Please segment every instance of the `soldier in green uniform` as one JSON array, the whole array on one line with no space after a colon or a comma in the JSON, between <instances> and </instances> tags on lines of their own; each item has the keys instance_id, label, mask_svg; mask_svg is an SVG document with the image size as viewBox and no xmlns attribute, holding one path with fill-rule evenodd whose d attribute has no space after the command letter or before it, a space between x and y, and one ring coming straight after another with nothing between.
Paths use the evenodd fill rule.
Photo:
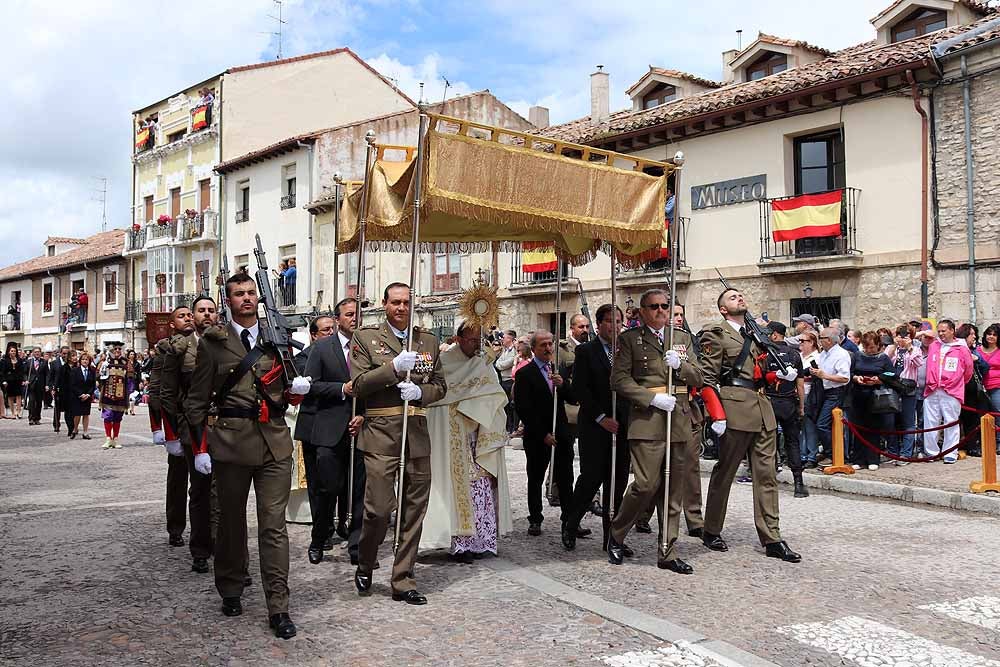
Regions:
<instances>
[{"instance_id":1,"label":"soldier in green uniform","mask_svg":"<svg viewBox=\"0 0 1000 667\"><path fill-rule=\"evenodd\" d=\"M788 562L800 562L800 555L791 550L780 534L776 464L776 422L770 401L764 393L764 376L758 360L767 352L753 341L744 328L747 306L743 295L737 290L727 289L719 297L717 303L722 319L702 330L700 364L707 387L717 388L725 413L725 419L713 422L712 427L721 437L719 460L712 472L707 496L703 542L710 550L727 551L728 546L721 536L726 514L731 486L742 459L749 456L753 480L754 518L759 539L769 557L779 558Z\"/></svg>"},{"instance_id":2,"label":"soldier in green uniform","mask_svg":"<svg viewBox=\"0 0 1000 667\"><path fill-rule=\"evenodd\" d=\"M688 466L698 466L697 458L690 460L693 409L688 388L702 385L702 373L693 362L693 338L682 329L673 328L673 349L668 349L670 309L667 292L660 289L649 289L640 299L641 327L625 331L619 337L611 378L614 389L631 403L628 438L635 478L626 491L618 513L612 520L608 552L609 563L619 565L630 551L623 542L637 519L655 498L660 528L658 567L682 574L691 574L694 568L676 556L674 545L677 538L681 505L686 491L684 482ZM669 508L665 527L662 489L667 437L671 443ZM667 394L668 373L674 373L673 394ZM666 425L668 412L672 413L670 433ZM666 551L662 549L666 529Z\"/></svg>"},{"instance_id":3,"label":"soldier in green uniform","mask_svg":"<svg viewBox=\"0 0 1000 667\"><path fill-rule=\"evenodd\" d=\"M400 462L400 444L403 432L404 401L409 401L407 444L404 476L402 514L396 518L400 525L400 542L395 556L391 579L392 599L416 605L426 604L426 597L417 591L413 573L431 483L430 442L424 407L445 397L446 384L440 369L438 339L433 335L414 326L411 351L406 351L406 335L410 330L410 288L403 283L392 283L384 290L383 305L387 319L383 324L363 327L356 332L351 345L350 365L355 397L365 402L365 418L356 448L363 453L366 473L363 520L355 582L359 595L369 595L379 546L385 538L390 515L397 507L394 485Z\"/></svg>"},{"instance_id":4,"label":"soldier in green uniform","mask_svg":"<svg viewBox=\"0 0 1000 667\"><path fill-rule=\"evenodd\" d=\"M167 443L161 398L163 365L167 355L171 349L171 339L176 336L187 336L194 331L193 314L187 306L181 306L174 309L171 314L170 325L173 334L157 342L154 347L155 352L151 364L148 387L148 400L149 414L154 443L166 446L168 454L168 465L166 485L166 518L169 544L176 547L184 545L183 535L187 519L188 486L189 470L175 431L171 432L170 444Z\"/></svg>"},{"instance_id":5,"label":"soldier in green uniform","mask_svg":"<svg viewBox=\"0 0 1000 667\"><path fill-rule=\"evenodd\" d=\"M195 469L205 475L214 474L219 512L214 555L215 584L223 600L222 612L229 617L242 614L241 596L244 589L247 553L246 506L251 483L255 489L261 576L272 630L277 637L289 640L297 631L288 613L288 583L289 551L285 515L290 490L292 442L283 414L290 403L298 403L309 390L309 379L300 377L288 382L278 351L258 340L262 332L257 318L258 298L255 281L246 273L238 273L228 279L225 286L232 319L227 326L208 327L200 339L185 408L191 428Z\"/></svg>"},{"instance_id":6,"label":"soldier in green uniform","mask_svg":"<svg viewBox=\"0 0 1000 667\"><path fill-rule=\"evenodd\" d=\"M200 296L192 305L194 330L190 332L179 331L169 338L166 353L157 356L163 357L159 394L163 425L171 433L167 440L168 447L179 447L187 468L185 491L189 498L188 507L191 529L189 542L192 559L192 571L206 574L209 570L207 559L212 555L213 547L211 520L211 476L202 474L195 469L190 426L183 407L191 388L191 380L196 363L198 343L208 328L219 323L215 301L208 296Z\"/></svg>"}]
</instances>

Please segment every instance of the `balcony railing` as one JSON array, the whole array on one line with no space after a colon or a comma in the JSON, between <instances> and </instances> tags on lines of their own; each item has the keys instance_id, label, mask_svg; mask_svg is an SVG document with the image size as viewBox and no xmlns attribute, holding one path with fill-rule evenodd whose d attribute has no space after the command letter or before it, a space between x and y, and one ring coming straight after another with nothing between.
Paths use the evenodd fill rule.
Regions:
<instances>
[{"instance_id":1,"label":"balcony railing","mask_svg":"<svg viewBox=\"0 0 1000 667\"><path fill-rule=\"evenodd\" d=\"M287 209L294 208L296 204L296 198L295 194L289 194L282 197L280 201L280 208L283 210Z\"/></svg>"},{"instance_id":2,"label":"balcony railing","mask_svg":"<svg viewBox=\"0 0 1000 667\"><path fill-rule=\"evenodd\" d=\"M177 224L175 219L165 224L155 223L146 227L148 241L152 241L167 238L172 238L176 235Z\"/></svg>"},{"instance_id":3,"label":"balcony railing","mask_svg":"<svg viewBox=\"0 0 1000 667\"><path fill-rule=\"evenodd\" d=\"M249 218L249 209L242 210L237 210L235 214L235 222L240 223L247 222Z\"/></svg>"},{"instance_id":4,"label":"balcony railing","mask_svg":"<svg viewBox=\"0 0 1000 667\"><path fill-rule=\"evenodd\" d=\"M194 293L177 293L173 294L167 294L150 296L146 298L127 303L127 312L130 307L134 314L141 319L145 319L145 314L151 312L170 312L175 308L183 306L190 307L193 302L199 295ZM137 320L127 314L127 319Z\"/></svg>"},{"instance_id":5,"label":"balcony railing","mask_svg":"<svg viewBox=\"0 0 1000 667\"><path fill-rule=\"evenodd\" d=\"M861 191L856 188L843 188L839 236L810 237L789 241L774 241L772 231L772 216L773 202L792 198L787 197L759 200L760 220L759 218L761 252L760 263L772 260L791 259L804 259L818 257L860 255L860 251L857 247L857 202Z\"/></svg>"},{"instance_id":6,"label":"balcony railing","mask_svg":"<svg viewBox=\"0 0 1000 667\"><path fill-rule=\"evenodd\" d=\"M137 299L139 300L130 300L126 302L126 320L138 323L145 320L146 306L147 300Z\"/></svg>"},{"instance_id":7,"label":"balcony railing","mask_svg":"<svg viewBox=\"0 0 1000 667\"><path fill-rule=\"evenodd\" d=\"M0 314L0 331L8 331L12 332L21 330L21 314Z\"/></svg>"},{"instance_id":8,"label":"balcony railing","mask_svg":"<svg viewBox=\"0 0 1000 667\"><path fill-rule=\"evenodd\" d=\"M129 230L126 236L126 252L142 250L146 243L147 231L147 227L142 227L138 230Z\"/></svg>"},{"instance_id":9,"label":"balcony railing","mask_svg":"<svg viewBox=\"0 0 1000 667\"><path fill-rule=\"evenodd\" d=\"M294 308L296 305L296 286L294 282L290 284L285 284L283 279L274 278L272 288L276 299L278 308Z\"/></svg>"},{"instance_id":10,"label":"balcony railing","mask_svg":"<svg viewBox=\"0 0 1000 667\"><path fill-rule=\"evenodd\" d=\"M177 231L177 241L183 241L194 240L202 237L205 229L204 216L200 214L191 218L184 218L180 219Z\"/></svg>"},{"instance_id":11,"label":"balcony railing","mask_svg":"<svg viewBox=\"0 0 1000 667\"><path fill-rule=\"evenodd\" d=\"M618 276L628 276L652 274L662 274L670 271L669 245L660 252L664 256L639 267L633 268L618 267ZM677 240L677 269L687 268L686 255L687 230L691 218L680 217L676 226Z\"/></svg>"},{"instance_id":12,"label":"balcony railing","mask_svg":"<svg viewBox=\"0 0 1000 667\"><path fill-rule=\"evenodd\" d=\"M521 251L515 251L512 265L511 278L511 285L523 286L532 285L539 285L549 283L554 284L556 281L556 270L544 272L527 272L522 269L522 258ZM570 275L570 266L564 263L562 266L562 277L567 279Z\"/></svg>"}]
</instances>

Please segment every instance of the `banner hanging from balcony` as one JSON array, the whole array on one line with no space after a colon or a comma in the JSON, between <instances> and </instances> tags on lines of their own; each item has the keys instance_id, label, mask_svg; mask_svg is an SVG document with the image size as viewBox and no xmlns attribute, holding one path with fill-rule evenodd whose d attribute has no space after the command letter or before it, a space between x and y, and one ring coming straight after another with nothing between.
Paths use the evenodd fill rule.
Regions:
<instances>
[{"instance_id":1,"label":"banner hanging from balcony","mask_svg":"<svg viewBox=\"0 0 1000 667\"><path fill-rule=\"evenodd\" d=\"M140 151L145 149L150 140L151 134L151 130L148 126L139 130L136 136L135 145L136 150Z\"/></svg>"},{"instance_id":2,"label":"banner hanging from balcony","mask_svg":"<svg viewBox=\"0 0 1000 667\"><path fill-rule=\"evenodd\" d=\"M541 273L557 270L557 259L554 244L550 242L524 242L522 245L522 271L525 273Z\"/></svg>"},{"instance_id":3,"label":"banner hanging from balcony","mask_svg":"<svg viewBox=\"0 0 1000 667\"><path fill-rule=\"evenodd\" d=\"M774 200L772 204L772 235L774 242L791 241L806 238L841 236L842 189L829 192L803 195L791 198Z\"/></svg>"},{"instance_id":4,"label":"banner hanging from balcony","mask_svg":"<svg viewBox=\"0 0 1000 667\"><path fill-rule=\"evenodd\" d=\"M198 131L208 126L210 122L210 105L203 105L192 109L192 131Z\"/></svg>"}]
</instances>

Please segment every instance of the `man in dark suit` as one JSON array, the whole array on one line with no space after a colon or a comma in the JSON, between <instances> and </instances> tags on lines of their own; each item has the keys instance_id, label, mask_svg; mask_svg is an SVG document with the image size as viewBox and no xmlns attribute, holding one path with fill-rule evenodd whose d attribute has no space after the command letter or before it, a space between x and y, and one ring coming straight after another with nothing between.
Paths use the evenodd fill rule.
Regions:
<instances>
[{"instance_id":1,"label":"man in dark suit","mask_svg":"<svg viewBox=\"0 0 1000 667\"><path fill-rule=\"evenodd\" d=\"M516 372L514 390L515 405L524 425L523 445L526 458L528 479L529 535L536 536L541 534L542 512L542 487L554 448L553 476L555 484L564 489L571 489L573 482L573 445L566 416L565 402L572 399L566 393L567 385L553 367L554 353L554 340L551 332L537 331L530 337L534 359ZM572 535L569 531L570 517L574 515L572 498L567 493L561 504L563 527L563 543ZM552 432L554 407L556 412L556 433ZM554 406L553 392L558 396Z\"/></svg>"},{"instance_id":2,"label":"man in dark suit","mask_svg":"<svg viewBox=\"0 0 1000 667\"><path fill-rule=\"evenodd\" d=\"M363 417L352 417L354 400L350 368L350 347L357 321L357 300L348 297L336 305L331 323L331 335L316 342L313 346L304 374L313 378L312 388L308 397L312 400L314 416L308 430L295 436L302 441L313 521L312 541L309 550L310 563L318 563L323 554L316 554L316 547L327 544L334 520L334 508L348 482L351 459L352 434L356 434ZM358 565L358 549L364 504L365 470L363 457L356 452L354 458L352 515L348 538L348 552L353 565Z\"/></svg>"},{"instance_id":3,"label":"man in dark suit","mask_svg":"<svg viewBox=\"0 0 1000 667\"><path fill-rule=\"evenodd\" d=\"M299 406L293 438L301 443L300 455L306 467L307 487L312 519L313 532L318 534L321 530L328 534L330 529L327 525L320 526L323 521L317 521L316 503L314 498L316 491L312 478L309 474L310 462L306 450L311 449L310 444L313 425L316 409L316 400L314 395L307 395ZM296 371L299 375L305 376L307 363L314 351L316 342L331 335L335 330L334 319L328 316L318 316L309 323L310 345L297 354L293 360ZM317 544L316 551L310 545L309 556L311 562L317 563L322 560L322 551L331 549L333 545L324 536Z\"/></svg>"},{"instance_id":4,"label":"man in dark suit","mask_svg":"<svg viewBox=\"0 0 1000 667\"><path fill-rule=\"evenodd\" d=\"M72 416L69 412L66 404L66 397L62 395L60 390L64 381L63 377L66 360L69 350L68 346L62 346L59 351L49 363L47 380L48 390L53 400L53 418L52 425L57 434L60 430L60 424L61 414L65 413L65 418L68 430L72 431Z\"/></svg>"},{"instance_id":5,"label":"man in dark suit","mask_svg":"<svg viewBox=\"0 0 1000 667\"><path fill-rule=\"evenodd\" d=\"M622 311L606 303L596 310L597 338L576 347L573 374L573 386L582 389L576 393L580 404L578 422L580 470L573 496L573 506L576 510L569 520L574 531L570 531L567 549L575 546L575 531L598 489L603 486L602 506L607 509L603 517L603 543L605 550L610 530L610 521L622 499L628 481L630 457L627 437L628 403L622 396L617 399L614 415L612 410L611 373L613 353L612 346L613 335L621 331ZM614 503L610 501L611 486L612 434L618 434L615 466Z\"/></svg>"},{"instance_id":6,"label":"man in dark suit","mask_svg":"<svg viewBox=\"0 0 1000 667\"><path fill-rule=\"evenodd\" d=\"M41 348L35 348L32 352L31 357L28 361L27 385L29 416L29 425L37 425L41 423L41 415L45 394L47 390L48 364L42 357Z\"/></svg>"}]
</instances>

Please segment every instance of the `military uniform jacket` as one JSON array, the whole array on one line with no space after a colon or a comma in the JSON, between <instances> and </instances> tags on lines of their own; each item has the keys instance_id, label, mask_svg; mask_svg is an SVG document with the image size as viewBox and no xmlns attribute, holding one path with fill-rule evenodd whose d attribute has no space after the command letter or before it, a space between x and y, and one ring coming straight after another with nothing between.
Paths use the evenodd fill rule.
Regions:
<instances>
[{"instance_id":1,"label":"military uniform jacket","mask_svg":"<svg viewBox=\"0 0 1000 667\"><path fill-rule=\"evenodd\" d=\"M627 439L662 441L666 439L666 412L653 407L651 403L656 393L665 393L670 369L664 359L664 344L646 325L622 332L617 339L618 348L612 370L612 384L617 392L631 403ZM681 329L674 328L674 348L681 356L681 366L675 373L675 394L677 401L671 420L671 442L688 442L693 431L692 420L697 419L687 389L703 386L702 372L693 361L694 343L690 334ZM669 329L665 329L665 335L669 337Z\"/></svg>"},{"instance_id":2,"label":"military uniform jacket","mask_svg":"<svg viewBox=\"0 0 1000 667\"><path fill-rule=\"evenodd\" d=\"M170 348L169 342L169 338L164 338L157 342L155 346L156 353L151 360L147 390L148 392L148 405L150 413L154 416L158 423L161 412L161 403L160 396L163 364L165 356Z\"/></svg>"},{"instance_id":3,"label":"military uniform jacket","mask_svg":"<svg viewBox=\"0 0 1000 667\"><path fill-rule=\"evenodd\" d=\"M162 365L159 394L162 414L179 438L186 443L190 443L190 425L183 407L188 395L197 357L198 339L195 333L187 334L175 334L168 339L168 351L162 355Z\"/></svg>"},{"instance_id":4,"label":"military uniform jacket","mask_svg":"<svg viewBox=\"0 0 1000 667\"><path fill-rule=\"evenodd\" d=\"M576 354L576 348L582 344L570 335L567 339L560 341L559 346L560 350L558 356L559 361L560 373L564 380L564 386L559 390L570 395L572 394L573 370L575 364ZM565 407L568 424L574 425L578 423L579 416L579 407L571 403L567 403Z\"/></svg>"},{"instance_id":5,"label":"military uniform jacket","mask_svg":"<svg viewBox=\"0 0 1000 667\"><path fill-rule=\"evenodd\" d=\"M362 327L356 331L351 344L351 371L354 395L365 404L365 419L357 445L360 451L389 456L399 456L402 433L403 414L387 416L373 416L370 412L390 408L402 408L403 404L397 384L406 378L396 374L392 361L403 349L403 345L385 322L380 325ZM411 374L411 381L422 389L422 400L410 403L411 407L422 407L438 401L446 395L446 384L440 367L438 339L432 334L414 326L412 349L423 356L423 360ZM407 446L409 455L415 458L430 456L430 441L425 416L413 415L408 418Z\"/></svg>"},{"instance_id":6,"label":"military uniform jacket","mask_svg":"<svg viewBox=\"0 0 1000 667\"><path fill-rule=\"evenodd\" d=\"M765 394L746 387L730 386L721 386L719 392L726 415L727 428L749 432L770 431L776 429L776 423L771 403ZM739 356L744 343L743 337L723 318L718 322L705 327L701 335L701 350L700 365L706 385L719 387L723 368L730 368ZM754 377L755 358L765 352L754 342L741 368L733 370L732 377L752 382Z\"/></svg>"},{"instance_id":7,"label":"military uniform jacket","mask_svg":"<svg viewBox=\"0 0 1000 667\"><path fill-rule=\"evenodd\" d=\"M236 384L218 407L220 415L209 420L209 410L215 400L215 396L229 374L235 371L247 353L236 333L229 325L207 328L199 342L189 391L184 405L190 425L194 450L198 454L207 442L208 452L214 460L248 466L258 466L263 464L265 452L269 449L274 461L281 461L291 456L293 447L291 437L282 410L271 409L268 422L262 424L256 417L238 417L220 416L228 409L257 414L260 402L256 381L266 375L280 361L275 350L267 350L254 365ZM289 385L282 372L274 382L263 387L268 397L280 408L288 408L284 392ZM259 338L256 345L263 345Z\"/></svg>"}]
</instances>

